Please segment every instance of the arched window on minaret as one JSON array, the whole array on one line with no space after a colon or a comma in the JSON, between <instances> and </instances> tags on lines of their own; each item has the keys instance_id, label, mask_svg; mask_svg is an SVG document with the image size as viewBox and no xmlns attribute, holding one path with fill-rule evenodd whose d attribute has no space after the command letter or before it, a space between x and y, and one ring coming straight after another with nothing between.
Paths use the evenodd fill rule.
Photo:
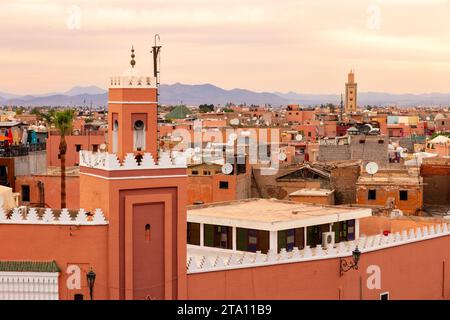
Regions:
<instances>
[{"instance_id":1,"label":"arched window on minaret","mask_svg":"<svg viewBox=\"0 0 450 320\"><path fill-rule=\"evenodd\" d=\"M112 153L117 153L118 151L118 135L119 125L117 120L115 120L113 126L113 138Z\"/></svg>"},{"instance_id":2,"label":"arched window on minaret","mask_svg":"<svg viewBox=\"0 0 450 320\"><path fill-rule=\"evenodd\" d=\"M144 151L145 149L145 125L143 121L142 120L138 120L134 122L133 134L134 136L134 151Z\"/></svg>"}]
</instances>

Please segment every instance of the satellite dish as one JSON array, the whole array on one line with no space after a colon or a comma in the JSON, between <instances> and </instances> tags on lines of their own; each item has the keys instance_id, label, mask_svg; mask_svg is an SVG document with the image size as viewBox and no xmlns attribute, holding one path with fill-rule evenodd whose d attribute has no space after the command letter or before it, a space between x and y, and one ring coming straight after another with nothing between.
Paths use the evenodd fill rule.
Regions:
<instances>
[{"instance_id":1,"label":"satellite dish","mask_svg":"<svg viewBox=\"0 0 450 320\"><path fill-rule=\"evenodd\" d=\"M232 173L233 171L233 166L229 163L227 163L223 165L221 170L223 174L228 175Z\"/></svg>"},{"instance_id":2,"label":"satellite dish","mask_svg":"<svg viewBox=\"0 0 450 320\"><path fill-rule=\"evenodd\" d=\"M373 162L369 162L366 166L365 169L367 173L373 175L377 173L379 168L377 164L378 163Z\"/></svg>"},{"instance_id":3,"label":"satellite dish","mask_svg":"<svg viewBox=\"0 0 450 320\"><path fill-rule=\"evenodd\" d=\"M279 152L278 159L281 161L285 161L287 159L287 155L283 152L281 152L280 154Z\"/></svg>"},{"instance_id":4,"label":"satellite dish","mask_svg":"<svg viewBox=\"0 0 450 320\"><path fill-rule=\"evenodd\" d=\"M251 132L249 131L242 131L241 134L241 136L246 137L247 137L251 135Z\"/></svg>"},{"instance_id":5,"label":"satellite dish","mask_svg":"<svg viewBox=\"0 0 450 320\"><path fill-rule=\"evenodd\" d=\"M239 125L240 122L239 119L235 118L233 119L231 119L230 122L231 125Z\"/></svg>"},{"instance_id":6,"label":"satellite dish","mask_svg":"<svg viewBox=\"0 0 450 320\"><path fill-rule=\"evenodd\" d=\"M303 137L301 134L297 134L295 138L296 141L302 141Z\"/></svg>"},{"instance_id":7,"label":"satellite dish","mask_svg":"<svg viewBox=\"0 0 450 320\"><path fill-rule=\"evenodd\" d=\"M100 148L101 151L106 151L107 146L105 145L107 144L101 144L99 148Z\"/></svg>"}]
</instances>

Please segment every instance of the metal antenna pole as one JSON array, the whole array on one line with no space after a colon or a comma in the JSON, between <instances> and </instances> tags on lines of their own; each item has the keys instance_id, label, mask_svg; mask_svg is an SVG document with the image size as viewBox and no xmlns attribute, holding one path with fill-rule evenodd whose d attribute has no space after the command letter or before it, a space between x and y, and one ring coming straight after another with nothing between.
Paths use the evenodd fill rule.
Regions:
<instances>
[{"instance_id":1,"label":"metal antenna pole","mask_svg":"<svg viewBox=\"0 0 450 320\"><path fill-rule=\"evenodd\" d=\"M154 39L154 45L151 52L153 55L153 74L156 80L157 94L157 145L158 154L160 149L159 142L159 131L158 121L159 117L159 106L160 108L159 100L160 92L159 94L160 80L159 75L160 73L158 60L161 48L161 46L156 43L160 41L160 37L159 34L155 34Z\"/></svg>"}]
</instances>

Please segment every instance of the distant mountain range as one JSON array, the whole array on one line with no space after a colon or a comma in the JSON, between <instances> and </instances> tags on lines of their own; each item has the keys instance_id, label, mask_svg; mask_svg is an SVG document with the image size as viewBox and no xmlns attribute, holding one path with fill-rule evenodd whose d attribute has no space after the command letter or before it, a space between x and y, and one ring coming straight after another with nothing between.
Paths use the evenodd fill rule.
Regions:
<instances>
[{"instance_id":1,"label":"distant mountain range","mask_svg":"<svg viewBox=\"0 0 450 320\"><path fill-rule=\"evenodd\" d=\"M242 89L226 90L210 84L190 85L177 83L170 85L163 84L160 88L160 94L161 104L166 105L184 104L189 105L211 104L218 105L224 105L229 102L237 104L246 103L247 105L254 104L258 105L269 104L275 107L291 104L298 104L309 106L331 103L338 105L340 101L340 95L326 94L304 94L292 92L285 93L277 92L258 92ZM77 86L65 92L23 96L0 92L0 105L35 106L81 106L86 105L107 106L107 90L94 86ZM358 95L358 105L376 105L383 106L390 105L409 106L450 105L450 93L404 94L396 94L372 92L363 92Z\"/></svg>"}]
</instances>

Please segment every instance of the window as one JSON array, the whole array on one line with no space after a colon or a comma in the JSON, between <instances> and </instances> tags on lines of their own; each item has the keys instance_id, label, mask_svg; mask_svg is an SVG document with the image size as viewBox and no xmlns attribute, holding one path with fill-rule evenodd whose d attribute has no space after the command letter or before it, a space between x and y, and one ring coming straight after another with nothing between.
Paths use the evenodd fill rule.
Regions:
<instances>
[{"instance_id":1,"label":"window","mask_svg":"<svg viewBox=\"0 0 450 320\"><path fill-rule=\"evenodd\" d=\"M26 202L30 202L30 186L28 185L23 185L21 186L22 194L22 201Z\"/></svg>"},{"instance_id":2,"label":"window","mask_svg":"<svg viewBox=\"0 0 450 320\"><path fill-rule=\"evenodd\" d=\"M269 248L269 232L267 231L240 228L236 228L237 233L236 237L237 245L237 250L242 251L253 252L260 251L264 254L268 252Z\"/></svg>"},{"instance_id":3,"label":"window","mask_svg":"<svg viewBox=\"0 0 450 320\"><path fill-rule=\"evenodd\" d=\"M81 148L81 145L80 144L76 144L75 146L76 150L76 152L80 152Z\"/></svg>"},{"instance_id":4,"label":"window","mask_svg":"<svg viewBox=\"0 0 450 320\"><path fill-rule=\"evenodd\" d=\"M229 185L228 187L228 181L220 181L219 184L219 188L222 189L228 189Z\"/></svg>"},{"instance_id":5,"label":"window","mask_svg":"<svg viewBox=\"0 0 450 320\"><path fill-rule=\"evenodd\" d=\"M202 173L205 175L211 175L211 171L207 170L206 170Z\"/></svg>"},{"instance_id":6,"label":"window","mask_svg":"<svg viewBox=\"0 0 450 320\"><path fill-rule=\"evenodd\" d=\"M399 195L401 201L407 201L408 199L408 191L406 190L400 190Z\"/></svg>"},{"instance_id":7,"label":"window","mask_svg":"<svg viewBox=\"0 0 450 320\"><path fill-rule=\"evenodd\" d=\"M145 139L145 125L143 121L142 120L138 120L134 123L133 127L134 143L134 151L140 151L145 150L145 144L146 146Z\"/></svg>"},{"instance_id":8,"label":"window","mask_svg":"<svg viewBox=\"0 0 450 320\"><path fill-rule=\"evenodd\" d=\"M187 225L187 243L193 245L200 245L200 223L194 223L188 222Z\"/></svg>"},{"instance_id":9,"label":"window","mask_svg":"<svg viewBox=\"0 0 450 320\"><path fill-rule=\"evenodd\" d=\"M378 140L379 145L380 144L384 144L384 140Z\"/></svg>"},{"instance_id":10,"label":"window","mask_svg":"<svg viewBox=\"0 0 450 320\"><path fill-rule=\"evenodd\" d=\"M232 249L232 228L225 226L210 225L204 224L204 246L209 247L221 248L226 249Z\"/></svg>"},{"instance_id":11,"label":"window","mask_svg":"<svg viewBox=\"0 0 450 320\"><path fill-rule=\"evenodd\" d=\"M198 175L198 171L196 170L194 170L190 173L193 175Z\"/></svg>"},{"instance_id":12,"label":"window","mask_svg":"<svg viewBox=\"0 0 450 320\"><path fill-rule=\"evenodd\" d=\"M380 296L380 300L389 300L389 292L383 292L385 293L381 293Z\"/></svg>"},{"instance_id":13,"label":"window","mask_svg":"<svg viewBox=\"0 0 450 320\"><path fill-rule=\"evenodd\" d=\"M98 149L99 145L98 144L94 144L92 145L93 151L94 152L98 152Z\"/></svg>"},{"instance_id":14,"label":"window","mask_svg":"<svg viewBox=\"0 0 450 320\"><path fill-rule=\"evenodd\" d=\"M359 141L360 144L365 144L365 140L362 139L360 140Z\"/></svg>"},{"instance_id":15,"label":"window","mask_svg":"<svg viewBox=\"0 0 450 320\"><path fill-rule=\"evenodd\" d=\"M278 249L279 251L284 248L288 251L292 251L294 247L298 247L299 249L303 249L304 245L304 228L298 228L296 229L290 229L288 230L278 231Z\"/></svg>"},{"instance_id":16,"label":"window","mask_svg":"<svg viewBox=\"0 0 450 320\"><path fill-rule=\"evenodd\" d=\"M312 133L310 132L308 132L308 137L311 137L312 135Z\"/></svg>"},{"instance_id":17,"label":"window","mask_svg":"<svg viewBox=\"0 0 450 320\"><path fill-rule=\"evenodd\" d=\"M371 189L369 190L368 191L368 200L376 200L376 189Z\"/></svg>"},{"instance_id":18,"label":"window","mask_svg":"<svg viewBox=\"0 0 450 320\"><path fill-rule=\"evenodd\" d=\"M118 133L119 125L117 120L115 120L113 126L113 140L112 151L113 153L117 153L118 149ZM113 116L114 118L114 113Z\"/></svg>"},{"instance_id":19,"label":"window","mask_svg":"<svg viewBox=\"0 0 450 320\"><path fill-rule=\"evenodd\" d=\"M146 224L145 227L145 242L149 243L151 240L151 228L150 224Z\"/></svg>"},{"instance_id":20,"label":"window","mask_svg":"<svg viewBox=\"0 0 450 320\"><path fill-rule=\"evenodd\" d=\"M241 174L245 174L246 172L246 160L245 156L236 158L236 172L238 175Z\"/></svg>"}]
</instances>

